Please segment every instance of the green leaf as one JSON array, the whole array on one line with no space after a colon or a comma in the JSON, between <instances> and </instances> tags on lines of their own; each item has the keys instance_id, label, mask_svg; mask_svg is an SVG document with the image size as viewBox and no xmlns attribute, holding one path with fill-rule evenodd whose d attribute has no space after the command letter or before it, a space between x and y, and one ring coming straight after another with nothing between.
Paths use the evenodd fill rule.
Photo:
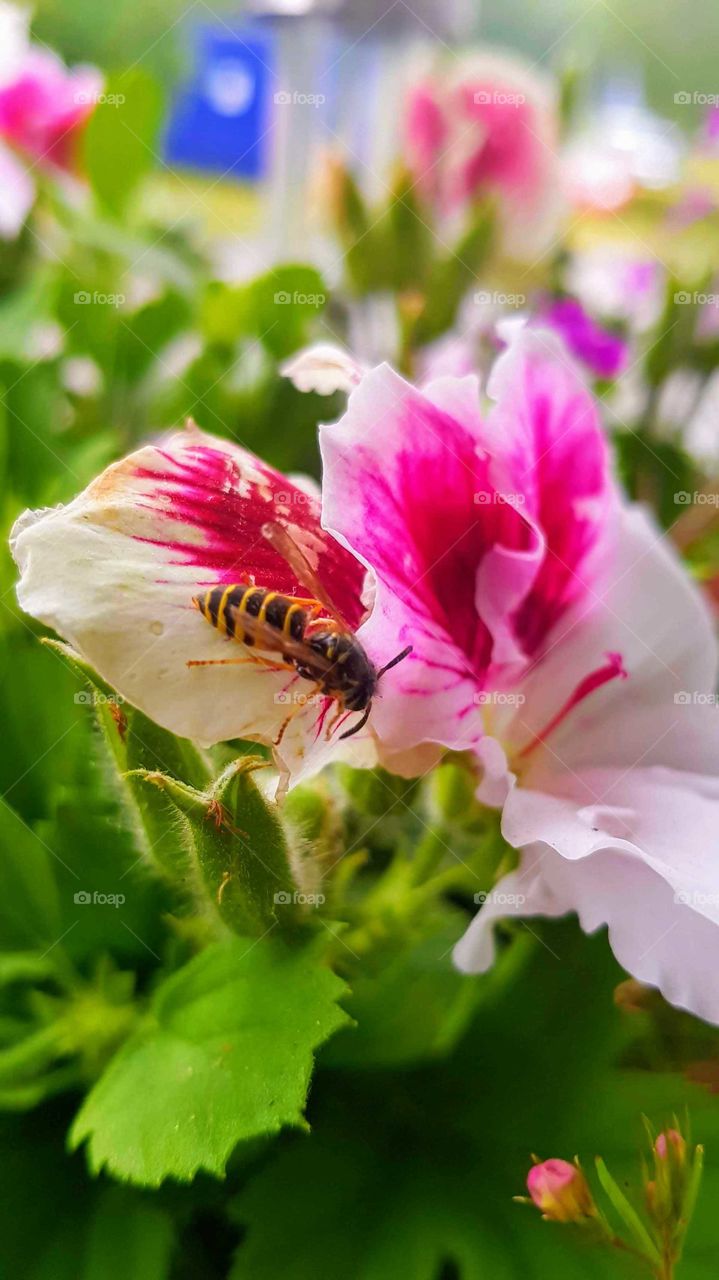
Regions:
<instances>
[{"instance_id":1,"label":"green leaf","mask_svg":"<svg viewBox=\"0 0 719 1280\"><path fill-rule=\"evenodd\" d=\"M616 1213L634 1240L635 1244L640 1250L653 1264L658 1265L661 1261L661 1255L640 1217L609 1172L602 1157L597 1157L595 1163L600 1182Z\"/></svg>"},{"instance_id":2,"label":"green leaf","mask_svg":"<svg viewBox=\"0 0 719 1280\"><path fill-rule=\"evenodd\" d=\"M412 343L421 345L431 342L451 327L460 304L471 286L479 283L479 275L491 250L496 221L495 209L491 204L479 206L474 212L471 224L454 249L433 264L427 284L425 306L412 328L411 337Z\"/></svg>"},{"instance_id":3,"label":"green leaf","mask_svg":"<svg viewBox=\"0 0 719 1280\"><path fill-rule=\"evenodd\" d=\"M61 934L59 901L52 864L56 854L30 828L4 800L0 799L0 945L8 949L37 946L48 948L56 942Z\"/></svg>"},{"instance_id":4,"label":"green leaf","mask_svg":"<svg viewBox=\"0 0 719 1280\"><path fill-rule=\"evenodd\" d=\"M237 939L210 947L158 987L146 1026L126 1043L87 1098L70 1132L73 1147L87 1139L91 1170L106 1169L116 1176L142 1185L156 1186L169 1177L188 1182L200 1169L222 1177L231 1152L238 1142L275 1133L285 1126L302 1126L304 1104L312 1069L313 1051L349 1019L337 1003L345 984L320 962L316 945L294 949L270 937L257 941Z\"/></svg>"},{"instance_id":5,"label":"green leaf","mask_svg":"<svg viewBox=\"0 0 719 1280\"><path fill-rule=\"evenodd\" d=\"M3 1230L0 1234L0 1274L20 1280L131 1280L168 1280L174 1233L172 1221L165 1207L128 1188L94 1184L85 1174L81 1157L70 1159L63 1149L62 1135L66 1117L62 1109L51 1104L35 1115L0 1117L0 1196L3 1206Z\"/></svg>"},{"instance_id":6,"label":"green leaf","mask_svg":"<svg viewBox=\"0 0 719 1280\"><path fill-rule=\"evenodd\" d=\"M448 913L434 920L430 933L402 950L375 972L368 966L353 979L352 994L346 1007L357 1024L339 1034L328 1048L325 1059L329 1065L355 1066L396 1066L439 1057L449 1052L466 1028L486 989L486 985L458 972L449 961L452 949L463 931L464 917L457 913Z\"/></svg>"},{"instance_id":7,"label":"green leaf","mask_svg":"<svg viewBox=\"0 0 719 1280\"><path fill-rule=\"evenodd\" d=\"M327 300L327 288L321 276L314 268L302 265L282 264L246 285L232 286L217 282L211 283L203 300L201 320L204 331L209 340L230 347L240 339L252 338L258 341L278 360L291 354L308 341L313 326L322 312Z\"/></svg>"},{"instance_id":8,"label":"green leaf","mask_svg":"<svg viewBox=\"0 0 719 1280\"><path fill-rule=\"evenodd\" d=\"M125 1188L113 1187L104 1191L90 1225L84 1265L80 1280L159 1280L169 1276L173 1246L173 1230L171 1220L160 1207L144 1201Z\"/></svg>"},{"instance_id":9,"label":"green leaf","mask_svg":"<svg viewBox=\"0 0 719 1280\"><path fill-rule=\"evenodd\" d=\"M117 216L123 213L141 180L157 163L156 142L162 111L161 93L155 81L139 66L126 72L110 76L104 90L103 99L92 114L85 135L85 159L88 175L95 193L108 210Z\"/></svg>"}]
</instances>

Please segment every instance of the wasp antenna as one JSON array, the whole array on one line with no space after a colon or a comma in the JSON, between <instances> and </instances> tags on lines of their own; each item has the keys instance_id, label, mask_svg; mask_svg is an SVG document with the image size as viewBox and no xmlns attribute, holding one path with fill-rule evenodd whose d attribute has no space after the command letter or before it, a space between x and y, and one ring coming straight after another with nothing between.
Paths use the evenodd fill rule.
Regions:
<instances>
[{"instance_id":1,"label":"wasp antenna","mask_svg":"<svg viewBox=\"0 0 719 1280\"><path fill-rule=\"evenodd\" d=\"M406 658L413 650L413 645L409 645L399 653L394 658L378 671L377 676L378 679L385 673Z\"/></svg>"},{"instance_id":2,"label":"wasp antenna","mask_svg":"<svg viewBox=\"0 0 719 1280\"><path fill-rule=\"evenodd\" d=\"M364 714L356 725L347 731L339 735L339 741L353 736L363 728L367 722L371 711L371 702L366 708Z\"/></svg>"}]
</instances>

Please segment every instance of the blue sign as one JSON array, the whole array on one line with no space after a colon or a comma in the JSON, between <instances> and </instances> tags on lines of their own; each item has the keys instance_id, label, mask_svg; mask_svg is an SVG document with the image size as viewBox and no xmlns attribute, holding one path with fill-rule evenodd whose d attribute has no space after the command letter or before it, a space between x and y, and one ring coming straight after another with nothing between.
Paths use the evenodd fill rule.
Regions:
<instances>
[{"instance_id":1,"label":"blue sign","mask_svg":"<svg viewBox=\"0 0 719 1280\"><path fill-rule=\"evenodd\" d=\"M265 135L269 125L272 96L270 91L273 51L271 35L253 28L243 28L232 32L223 27L199 26L193 32L193 73L191 81L180 90L174 102L165 138L165 157L168 163L202 170L218 171L231 179L258 179L267 172L270 137Z\"/></svg>"}]
</instances>

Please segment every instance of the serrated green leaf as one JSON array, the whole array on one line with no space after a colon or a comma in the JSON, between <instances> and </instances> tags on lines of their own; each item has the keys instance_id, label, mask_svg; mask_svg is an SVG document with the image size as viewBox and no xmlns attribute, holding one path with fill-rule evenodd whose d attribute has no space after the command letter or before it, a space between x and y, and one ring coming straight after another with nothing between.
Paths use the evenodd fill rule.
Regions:
<instances>
[{"instance_id":1,"label":"serrated green leaf","mask_svg":"<svg viewBox=\"0 0 719 1280\"><path fill-rule=\"evenodd\" d=\"M313 1052L349 1018L336 1002L346 991L343 982L321 963L316 945L292 949L278 939L268 937L257 941L237 939L212 946L160 985L155 994L147 1024L125 1044L86 1099L70 1132L73 1147L87 1140L90 1166L96 1172L103 1168L118 1177L141 1185L158 1186L166 1177L188 1182L201 1169L221 1177L232 1150L239 1142L304 1124L303 1110L312 1068Z\"/></svg>"}]
</instances>

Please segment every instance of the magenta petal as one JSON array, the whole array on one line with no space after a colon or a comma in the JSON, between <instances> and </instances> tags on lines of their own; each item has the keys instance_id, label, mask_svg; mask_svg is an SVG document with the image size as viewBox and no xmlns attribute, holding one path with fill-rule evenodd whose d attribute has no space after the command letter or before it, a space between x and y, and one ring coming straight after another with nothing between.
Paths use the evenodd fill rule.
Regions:
<instances>
[{"instance_id":1,"label":"magenta petal","mask_svg":"<svg viewBox=\"0 0 719 1280\"><path fill-rule=\"evenodd\" d=\"M477 693L486 682L492 663L522 657L512 634L511 617L530 587L541 556L541 538L523 513L497 493L490 476L490 460L478 445L481 427L474 383L445 379L421 394L385 366L370 372L351 397L346 415L337 426L322 428L321 443L324 464L323 523L370 568L376 579L376 598L371 616L360 635L378 666L390 660L405 643L414 645L411 657L387 677L374 721L377 731L396 750L424 740L465 747L477 741L483 732Z\"/></svg>"},{"instance_id":2,"label":"magenta petal","mask_svg":"<svg viewBox=\"0 0 719 1280\"><path fill-rule=\"evenodd\" d=\"M595 400L554 336L523 329L508 350L496 363L487 389L496 402L485 429L489 447L498 454L497 481L539 526L547 542L544 558L535 582L522 604L517 617L517 632L528 653L537 652L546 634L570 606L592 594L594 582L615 546L619 499L611 476L608 450Z\"/></svg>"}]
</instances>

